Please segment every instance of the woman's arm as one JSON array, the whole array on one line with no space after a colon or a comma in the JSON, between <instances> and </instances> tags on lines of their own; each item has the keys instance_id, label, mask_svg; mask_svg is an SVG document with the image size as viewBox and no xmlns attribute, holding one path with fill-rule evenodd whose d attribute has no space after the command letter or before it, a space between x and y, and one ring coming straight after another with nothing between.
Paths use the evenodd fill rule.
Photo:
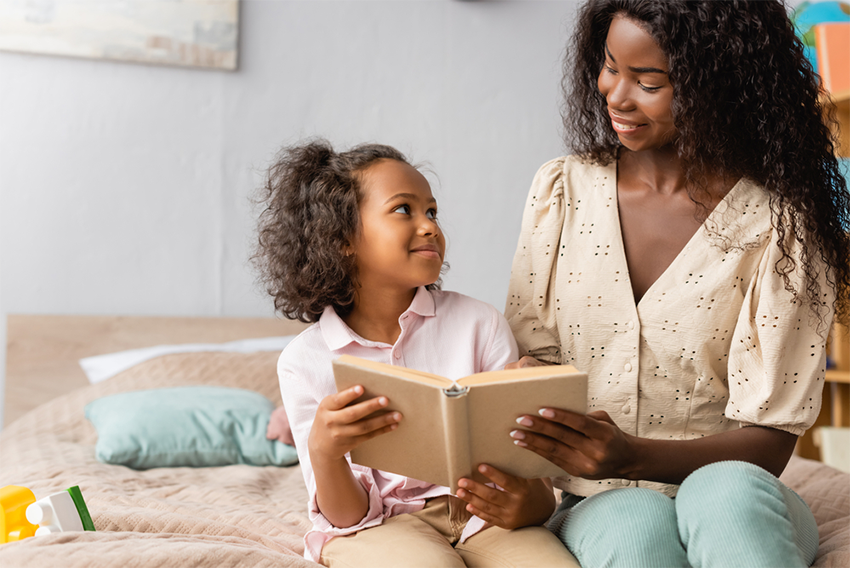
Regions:
<instances>
[{"instance_id":1,"label":"woman's arm","mask_svg":"<svg viewBox=\"0 0 850 568\"><path fill-rule=\"evenodd\" d=\"M678 484L698 468L718 461L735 460L750 462L763 468L777 476L781 474L793 451L797 436L774 428L751 426L690 440L662 440L642 438L630 435L619 429L605 412L595 412L584 415L557 409L541 409L541 416L523 415L518 421L525 429L511 432L516 444L535 452L556 464L571 475L588 479L619 478L633 480L644 480Z\"/></svg>"}]
</instances>

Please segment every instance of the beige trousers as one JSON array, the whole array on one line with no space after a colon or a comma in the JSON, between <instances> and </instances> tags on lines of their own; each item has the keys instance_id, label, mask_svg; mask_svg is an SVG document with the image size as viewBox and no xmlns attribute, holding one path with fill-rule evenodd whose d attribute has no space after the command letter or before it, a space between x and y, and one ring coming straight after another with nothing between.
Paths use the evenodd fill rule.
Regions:
<instances>
[{"instance_id":1,"label":"beige trousers","mask_svg":"<svg viewBox=\"0 0 850 568\"><path fill-rule=\"evenodd\" d=\"M424 509L414 513L400 515L384 520L382 525L362 530L351 535L333 538L323 546L321 563L330 568L408 568L495 567L538 568L558 567L579 568L579 564L562 543L544 527L527 527L510 531L495 527L490 527L469 538L464 544L458 544L462 532L471 514L465 510L465 503L453 495L428 500Z\"/></svg>"}]
</instances>

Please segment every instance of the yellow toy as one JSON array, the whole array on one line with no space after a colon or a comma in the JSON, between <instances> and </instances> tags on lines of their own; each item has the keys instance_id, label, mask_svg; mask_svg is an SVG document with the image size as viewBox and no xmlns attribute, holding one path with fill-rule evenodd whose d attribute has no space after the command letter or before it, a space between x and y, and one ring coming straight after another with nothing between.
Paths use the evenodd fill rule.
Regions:
<instances>
[{"instance_id":1,"label":"yellow toy","mask_svg":"<svg viewBox=\"0 0 850 568\"><path fill-rule=\"evenodd\" d=\"M0 544L20 540L28 537L45 535L58 532L95 530L93 523L78 485L37 500L30 489L12 485L0 488L0 540Z\"/></svg>"},{"instance_id":2,"label":"yellow toy","mask_svg":"<svg viewBox=\"0 0 850 568\"><path fill-rule=\"evenodd\" d=\"M11 485L0 488L0 544L9 542L18 541L34 535L39 526L29 522L26 517L26 511L29 505L37 502L33 493L29 488Z\"/></svg>"}]
</instances>

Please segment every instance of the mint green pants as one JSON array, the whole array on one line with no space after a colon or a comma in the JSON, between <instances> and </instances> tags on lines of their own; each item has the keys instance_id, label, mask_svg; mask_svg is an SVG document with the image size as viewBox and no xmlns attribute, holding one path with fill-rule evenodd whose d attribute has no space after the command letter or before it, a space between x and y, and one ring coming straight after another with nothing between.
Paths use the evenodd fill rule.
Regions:
<instances>
[{"instance_id":1,"label":"mint green pants","mask_svg":"<svg viewBox=\"0 0 850 568\"><path fill-rule=\"evenodd\" d=\"M813 515L804 501L769 472L753 464L735 461L726 461L708 465L695 471L682 483L675 499L646 488L627 488L611 490L585 498L565 494L562 502L549 524L549 528L560 538L584 568L665 568L680 567L711 568L722 567L763 568L809 567L814 560L818 547L818 531Z\"/></svg>"}]
</instances>

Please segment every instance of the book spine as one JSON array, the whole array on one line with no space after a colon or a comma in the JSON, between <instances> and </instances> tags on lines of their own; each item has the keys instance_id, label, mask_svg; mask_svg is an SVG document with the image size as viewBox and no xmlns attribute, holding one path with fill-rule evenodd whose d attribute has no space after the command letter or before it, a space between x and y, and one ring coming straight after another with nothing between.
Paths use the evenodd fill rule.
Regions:
<instances>
[{"instance_id":1,"label":"book spine","mask_svg":"<svg viewBox=\"0 0 850 568\"><path fill-rule=\"evenodd\" d=\"M465 394L460 396L441 396L444 431L443 430L446 452L446 463L449 485L454 493L458 488L457 482L462 477L470 477L472 472L467 402L468 398Z\"/></svg>"}]
</instances>

